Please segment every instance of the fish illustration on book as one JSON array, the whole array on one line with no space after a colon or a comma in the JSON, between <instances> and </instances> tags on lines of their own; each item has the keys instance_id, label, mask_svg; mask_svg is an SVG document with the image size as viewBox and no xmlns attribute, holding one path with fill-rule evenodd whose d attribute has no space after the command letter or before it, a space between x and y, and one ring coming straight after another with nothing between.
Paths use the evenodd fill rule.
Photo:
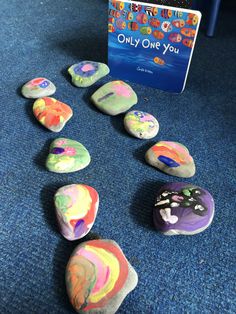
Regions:
<instances>
[{"instance_id":1,"label":"fish illustration on book","mask_svg":"<svg viewBox=\"0 0 236 314\"><path fill-rule=\"evenodd\" d=\"M127 0L119 1L109 0L108 23L108 60L111 76L149 86L170 92L179 93L184 90L201 18L201 13L197 11L189 9L182 9L176 4L182 2L182 7L186 4L186 8L190 0L173 1L167 0L144 0L140 1L132 0Z\"/></svg>"}]
</instances>

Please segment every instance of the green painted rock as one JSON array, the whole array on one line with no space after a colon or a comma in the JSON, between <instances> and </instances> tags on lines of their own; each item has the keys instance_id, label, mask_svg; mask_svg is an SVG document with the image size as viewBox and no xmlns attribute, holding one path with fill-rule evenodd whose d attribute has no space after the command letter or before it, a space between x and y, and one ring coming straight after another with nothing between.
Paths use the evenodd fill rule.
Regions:
<instances>
[{"instance_id":1,"label":"green painted rock","mask_svg":"<svg viewBox=\"0 0 236 314\"><path fill-rule=\"evenodd\" d=\"M31 98L35 99L52 95L55 93L56 89L55 85L49 80L45 78L40 78L42 77L33 79L25 84L23 86L21 90L22 94L25 98Z\"/></svg>"},{"instance_id":2,"label":"green painted rock","mask_svg":"<svg viewBox=\"0 0 236 314\"><path fill-rule=\"evenodd\" d=\"M91 99L92 101L98 109L105 113L113 116L125 112L131 108L132 106L136 104L138 100L136 94L133 90L129 85L122 81L113 81L104 85L100 88L92 95Z\"/></svg>"},{"instance_id":3,"label":"green painted rock","mask_svg":"<svg viewBox=\"0 0 236 314\"><path fill-rule=\"evenodd\" d=\"M109 68L106 64L89 61L82 61L82 62L72 65L68 70L69 74L71 75L73 84L78 87L87 87L92 85L101 78L105 76L110 72Z\"/></svg>"},{"instance_id":4,"label":"green painted rock","mask_svg":"<svg viewBox=\"0 0 236 314\"><path fill-rule=\"evenodd\" d=\"M141 111L136 110L128 112L125 116L124 121L125 130L126 129L128 133L140 139L150 139L156 136L159 130L159 124L155 117L148 113Z\"/></svg>"},{"instance_id":5,"label":"green painted rock","mask_svg":"<svg viewBox=\"0 0 236 314\"><path fill-rule=\"evenodd\" d=\"M85 147L80 143L76 141L65 138L58 138L51 143L50 147L50 151L46 161L46 168L50 171L58 173L68 173L77 171L82 169L89 165L91 158L89 153Z\"/></svg>"}]
</instances>

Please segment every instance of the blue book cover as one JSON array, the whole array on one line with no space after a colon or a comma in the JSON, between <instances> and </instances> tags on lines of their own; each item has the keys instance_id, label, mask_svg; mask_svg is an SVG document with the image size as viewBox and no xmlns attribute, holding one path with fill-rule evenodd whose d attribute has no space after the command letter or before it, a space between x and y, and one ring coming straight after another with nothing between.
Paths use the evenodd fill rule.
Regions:
<instances>
[{"instance_id":1,"label":"blue book cover","mask_svg":"<svg viewBox=\"0 0 236 314\"><path fill-rule=\"evenodd\" d=\"M126 0L123 1L109 0L108 23L108 63L113 77L126 80L170 92L176 93L180 93L184 90L194 47L198 31L201 18L201 12L193 10L152 4L148 3Z\"/></svg>"}]
</instances>

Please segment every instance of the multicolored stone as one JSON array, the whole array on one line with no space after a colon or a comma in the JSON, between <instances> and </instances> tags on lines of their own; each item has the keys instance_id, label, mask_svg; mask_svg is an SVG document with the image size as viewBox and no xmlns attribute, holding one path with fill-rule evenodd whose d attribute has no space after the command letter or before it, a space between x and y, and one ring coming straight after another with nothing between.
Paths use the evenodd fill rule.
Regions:
<instances>
[{"instance_id":1,"label":"multicolored stone","mask_svg":"<svg viewBox=\"0 0 236 314\"><path fill-rule=\"evenodd\" d=\"M91 100L99 110L107 114L112 116L117 115L124 112L128 110L137 103L138 99L136 94L133 90L129 85L122 81L113 81L104 85L100 88L92 95Z\"/></svg>"},{"instance_id":2,"label":"multicolored stone","mask_svg":"<svg viewBox=\"0 0 236 314\"><path fill-rule=\"evenodd\" d=\"M211 223L214 216L215 207L213 198L208 191L194 185L186 183L170 183L163 186L158 193L153 214L153 218L156 229L167 235L193 235L204 231Z\"/></svg>"},{"instance_id":3,"label":"multicolored stone","mask_svg":"<svg viewBox=\"0 0 236 314\"><path fill-rule=\"evenodd\" d=\"M159 124L155 117L148 113L141 111L133 110L135 111L131 111L126 114L124 120L124 124L125 128L129 134L140 139L150 139L156 136L159 130Z\"/></svg>"},{"instance_id":4,"label":"multicolored stone","mask_svg":"<svg viewBox=\"0 0 236 314\"><path fill-rule=\"evenodd\" d=\"M24 85L23 86L21 91L23 96L26 98L32 98L34 99L48 96L52 95L56 92L56 88L54 84L49 80L45 78L36 78L28 82Z\"/></svg>"},{"instance_id":5,"label":"multicolored stone","mask_svg":"<svg viewBox=\"0 0 236 314\"><path fill-rule=\"evenodd\" d=\"M58 138L51 143L50 147L50 151L46 161L46 168L50 171L58 173L68 173L77 171L82 169L88 166L91 160L90 154L84 146L80 143L76 141L70 139L64 138Z\"/></svg>"},{"instance_id":6,"label":"multicolored stone","mask_svg":"<svg viewBox=\"0 0 236 314\"><path fill-rule=\"evenodd\" d=\"M88 185L80 184L72 184L60 188L56 193L54 197L54 201L56 210L56 214L61 233L66 239L71 240L76 240L81 238L85 236L91 229L95 221L99 204L99 196L96 190Z\"/></svg>"},{"instance_id":7,"label":"multicolored stone","mask_svg":"<svg viewBox=\"0 0 236 314\"><path fill-rule=\"evenodd\" d=\"M33 111L34 115L39 122L48 129L54 132L59 132L63 129L65 125L72 116L73 114L71 107L66 104L59 101L53 98L47 97L43 97L45 98L40 98L35 101L33 105Z\"/></svg>"},{"instance_id":8,"label":"multicolored stone","mask_svg":"<svg viewBox=\"0 0 236 314\"><path fill-rule=\"evenodd\" d=\"M66 285L69 298L71 303L76 311L81 314L90 314L94 313L105 314L114 314L118 309L124 299L136 286L138 282L138 278L137 274L126 258L118 244L113 240L93 240L85 242L77 246L72 255L68 263L66 270Z\"/></svg>"},{"instance_id":9,"label":"multicolored stone","mask_svg":"<svg viewBox=\"0 0 236 314\"><path fill-rule=\"evenodd\" d=\"M167 141L160 141L150 148L146 153L145 158L148 164L149 164L170 175L179 177L188 178L193 176L196 170L194 161L186 147L180 143Z\"/></svg>"},{"instance_id":10,"label":"multicolored stone","mask_svg":"<svg viewBox=\"0 0 236 314\"><path fill-rule=\"evenodd\" d=\"M92 85L97 81L108 74L110 72L109 68L106 64L90 61L82 61L82 62L72 65L68 70L68 71L72 78L72 82L75 86L80 87L87 87Z\"/></svg>"}]
</instances>

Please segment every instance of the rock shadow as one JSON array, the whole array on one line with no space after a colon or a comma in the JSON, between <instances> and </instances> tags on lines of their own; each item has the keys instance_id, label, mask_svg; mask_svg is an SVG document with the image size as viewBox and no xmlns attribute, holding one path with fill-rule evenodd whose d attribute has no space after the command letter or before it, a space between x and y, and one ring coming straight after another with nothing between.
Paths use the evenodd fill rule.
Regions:
<instances>
[{"instance_id":1,"label":"rock shadow","mask_svg":"<svg viewBox=\"0 0 236 314\"><path fill-rule=\"evenodd\" d=\"M125 114L119 114L121 115L113 116L112 116L110 120L112 125L117 132L122 135L131 139L135 140L135 138L128 134L128 133L125 129L124 124L124 120Z\"/></svg>"},{"instance_id":2,"label":"rock shadow","mask_svg":"<svg viewBox=\"0 0 236 314\"><path fill-rule=\"evenodd\" d=\"M37 168L41 170L45 170L45 167L46 159L49 153L49 149L51 142L56 138L52 138L47 140L46 141L41 150L33 159L33 163L37 166Z\"/></svg>"},{"instance_id":3,"label":"rock shadow","mask_svg":"<svg viewBox=\"0 0 236 314\"><path fill-rule=\"evenodd\" d=\"M135 159L141 162L146 165L147 165L147 162L145 160L145 155L148 149L152 147L157 141L149 141L145 143L144 144L134 151L133 156Z\"/></svg>"},{"instance_id":4,"label":"rock shadow","mask_svg":"<svg viewBox=\"0 0 236 314\"><path fill-rule=\"evenodd\" d=\"M159 190L166 182L156 181L152 180L154 181L150 181L142 182L132 199L132 203L129 210L132 217L137 224L143 226L148 229L154 230L153 218L153 210L157 193Z\"/></svg>"},{"instance_id":5,"label":"rock shadow","mask_svg":"<svg viewBox=\"0 0 236 314\"><path fill-rule=\"evenodd\" d=\"M71 37L71 33L66 34L62 37L69 39L62 41L52 42L53 48L54 49L62 50L67 54L78 60L78 62L83 60L94 61L100 62L107 63L107 35L105 35L107 31L106 28L106 24L104 24L104 33L101 29L98 34L94 33L95 34L88 33L87 27L83 26L76 32L76 30L73 30L73 33L77 33L79 35L75 37Z\"/></svg>"}]
</instances>

